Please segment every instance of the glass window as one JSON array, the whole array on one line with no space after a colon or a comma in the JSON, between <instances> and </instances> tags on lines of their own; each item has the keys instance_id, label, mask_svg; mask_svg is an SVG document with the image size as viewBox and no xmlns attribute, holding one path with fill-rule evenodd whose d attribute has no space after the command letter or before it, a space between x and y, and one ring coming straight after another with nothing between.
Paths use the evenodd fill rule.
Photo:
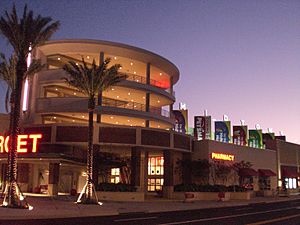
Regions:
<instances>
[{"instance_id":1,"label":"glass window","mask_svg":"<svg viewBox=\"0 0 300 225\"><path fill-rule=\"evenodd\" d=\"M110 178L111 183L119 183L120 181L120 168L112 168L111 171L111 180Z\"/></svg>"}]
</instances>

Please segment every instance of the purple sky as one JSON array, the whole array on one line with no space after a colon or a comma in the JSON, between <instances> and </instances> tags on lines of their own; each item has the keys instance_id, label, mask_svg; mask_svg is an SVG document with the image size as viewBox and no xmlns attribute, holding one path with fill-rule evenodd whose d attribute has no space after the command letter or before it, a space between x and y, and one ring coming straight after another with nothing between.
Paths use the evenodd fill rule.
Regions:
<instances>
[{"instance_id":1,"label":"purple sky","mask_svg":"<svg viewBox=\"0 0 300 225\"><path fill-rule=\"evenodd\" d=\"M181 73L180 79L175 88L177 101L176 108L179 102L185 102L189 110L189 124L193 126L193 115L203 115L203 110L207 109L214 119L221 119L224 113L228 115L233 124L239 124L239 119L244 119L251 129L258 122L265 131L269 126L277 133L283 131L289 141L300 143L300 15L300 1L295 0L283 1L269 0L227 1L223 0L217 1L184 0L180 1L153 0L149 1L136 0L80 1L53 0L51 1L27 1L30 9L44 16L50 16L56 20L60 20L62 25L59 31L54 35L53 39L74 38L83 38L115 41L132 45L152 51L169 59L177 65ZM5 9L11 9L12 5L11 0L1 0L1 16ZM5 40L0 38L0 52L10 53ZM4 111L3 102L4 86L0 85L0 111ZM17 8L23 8L23 1L17 1Z\"/></svg>"}]
</instances>

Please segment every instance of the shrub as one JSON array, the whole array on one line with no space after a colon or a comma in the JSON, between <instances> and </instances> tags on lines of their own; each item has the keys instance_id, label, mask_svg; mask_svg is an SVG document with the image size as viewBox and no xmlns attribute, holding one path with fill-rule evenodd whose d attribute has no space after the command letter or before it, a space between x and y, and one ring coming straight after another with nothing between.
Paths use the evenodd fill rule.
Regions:
<instances>
[{"instance_id":1,"label":"shrub","mask_svg":"<svg viewBox=\"0 0 300 225\"><path fill-rule=\"evenodd\" d=\"M130 185L131 184L124 184L120 183L116 184L112 183L101 183L97 185L96 188L97 191L118 192L135 192L136 190L136 188L135 187Z\"/></svg>"}]
</instances>

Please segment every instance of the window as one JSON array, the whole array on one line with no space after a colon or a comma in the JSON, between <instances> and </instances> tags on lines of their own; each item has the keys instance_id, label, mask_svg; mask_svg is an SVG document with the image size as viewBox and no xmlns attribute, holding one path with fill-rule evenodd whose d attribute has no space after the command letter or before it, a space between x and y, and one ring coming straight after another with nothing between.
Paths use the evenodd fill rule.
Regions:
<instances>
[{"instance_id":1,"label":"window","mask_svg":"<svg viewBox=\"0 0 300 225\"><path fill-rule=\"evenodd\" d=\"M259 177L259 189L262 190L270 190L271 188L271 184L270 177Z\"/></svg>"},{"instance_id":2,"label":"window","mask_svg":"<svg viewBox=\"0 0 300 225\"><path fill-rule=\"evenodd\" d=\"M297 179L295 178L285 178L285 184L287 189L296 189L297 187Z\"/></svg>"},{"instance_id":3,"label":"window","mask_svg":"<svg viewBox=\"0 0 300 225\"><path fill-rule=\"evenodd\" d=\"M148 162L148 191L161 191L162 189L163 184L164 180L163 178L164 170L163 165L164 167L164 160L162 156L159 156L155 157L149 157Z\"/></svg>"},{"instance_id":4,"label":"window","mask_svg":"<svg viewBox=\"0 0 300 225\"><path fill-rule=\"evenodd\" d=\"M110 182L113 183L119 183L120 181L120 169L118 168L112 168L111 171L111 175Z\"/></svg>"}]
</instances>

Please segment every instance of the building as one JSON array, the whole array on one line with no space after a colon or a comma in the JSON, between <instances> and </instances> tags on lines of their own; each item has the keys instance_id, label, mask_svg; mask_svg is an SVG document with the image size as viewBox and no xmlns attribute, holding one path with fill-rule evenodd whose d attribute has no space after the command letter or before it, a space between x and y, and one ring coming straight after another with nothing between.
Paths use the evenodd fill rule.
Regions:
<instances>
[{"instance_id":1,"label":"building","mask_svg":"<svg viewBox=\"0 0 300 225\"><path fill-rule=\"evenodd\" d=\"M52 194L63 193L68 193L72 190L80 191L86 180L85 167L87 142L87 97L64 82L66 75L62 69L63 65L71 60L79 64L82 58L90 64L94 59L98 63L109 57L112 64L121 64L121 71L127 74L128 78L110 89L98 94L98 104L95 111L94 143L95 147L95 182L129 183L135 186L142 191L153 191L162 189L162 185L173 186L173 166L174 158L180 158L192 148L192 137L171 131L175 121L171 113L175 100L173 85L179 80L179 72L176 66L166 59L146 50L122 44L104 41L86 40L60 40L48 42L34 50L32 57L41 60L46 67L30 79L26 81L23 96L23 120L24 134L42 134L38 151L34 153L28 148L29 152L19 155L19 173L18 178L22 190L26 192L39 192ZM2 182L4 179L6 166L3 160L2 167ZM27 145L34 145L29 140Z\"/></svg>"},{"instance_id":2,"label":"building","mask_svg":"<svg viewBox=\"0 0 300 225\"><path fill-rule=\"evenodd\" d=\"M71 60L79 64L83 58L88 64L94 60L99 63L107 57L111 58L111 64L122 64L121 71L127 74L128 79L97 95L98 100L94 117L94 177L95 183L125 183L136 187L138 191L152 194L163 190L165 195L170 197L174 186L183 183L198 182L190 171L179 172L179 162L203 159L213 162L238 163L242 161L249 162L254 166L239 171L240 180L226 180L225 185L237 184L250 186L254 191L275 191L283 183L288 189L299 190L300 146L277 139L265 140L265 150L255 145L244 146L245 140L237 139L234 144L211 140L197 140L193 137L173 130L176 123L173 113L173 105L175 98L173 87L179 80L179 72L176 66L165 58L146 50L118 43L90 40L60 40L48 42L34 50L32 56L46 65L44 69L25 82L22 105L23 113L23 131L24 137L18 160L18 182L23 192L33 192L54 195L61 193L79 192L85 183L86 177L87 123L87 97L64 82L66 75L62 69L63 65ZM6 145L9 116L0 114L0 143L1 185L5 179L7 163ZM213 180L214 172L208 172L207 179L210 184L219 183ZM37 147L35 141L38 136L29 136L33 134L42 134ZM203 139L211 139L211 133L202 133ZM210 118L206 126L205 132L211 128ZM230 135L230 124L224 127Z\"/></svg>"}]
</instances>

